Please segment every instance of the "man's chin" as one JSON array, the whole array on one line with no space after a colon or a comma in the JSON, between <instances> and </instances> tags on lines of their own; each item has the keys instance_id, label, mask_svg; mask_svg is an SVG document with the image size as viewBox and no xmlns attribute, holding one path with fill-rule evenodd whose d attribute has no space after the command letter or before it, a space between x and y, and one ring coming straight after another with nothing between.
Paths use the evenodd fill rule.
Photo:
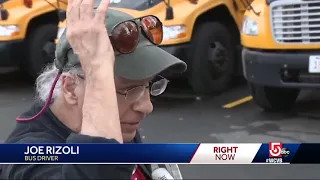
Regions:
<instances>
[{"instance_id":1,"label":"man's chin","mask_svg":"<svg viewBox=\"0 0 320 180\"><path fill-rule=\"evenodd\" d=\"M134 138L136 134L136 131L131 131L133 132L122 132L123 140L124 142L129 143L127 142L132 142L132 141Z\"/></svg>"}]
</instances>

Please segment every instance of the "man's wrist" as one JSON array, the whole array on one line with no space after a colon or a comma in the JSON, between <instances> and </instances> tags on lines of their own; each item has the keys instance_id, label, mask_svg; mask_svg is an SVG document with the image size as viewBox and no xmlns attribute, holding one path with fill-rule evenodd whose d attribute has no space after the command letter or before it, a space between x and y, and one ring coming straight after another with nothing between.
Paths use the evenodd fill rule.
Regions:
<instances>
[{"instance_id":1,"label":"man's wrist","mask_svg":"<svg viewBox=\"0 0 320 180\"><path fill-rule=\"evenodd\" d=\"M83 122L81 130L79 134L86 135L94 137L101 137L109 139L116 139L118 143L123 143L123 139L112 135L112 129L109 129L108 132L104 131L103 132L99 129L95 128L96 127L92 124L85 122Z\"/></svg>"},{"instance_id":2,"label":"man's wrist","mask_svg":"<svg viewBox=\"0 0 320 180\"><path fill-rule=\"evenodd\" d=\"M98 132L93 126L89 124L84 121L82 123L82 127L80 133L81 134L85 135L94 136L103 137L103 134L99 133Z\"/></svg>"},{"instance_id":3,"label":"man's wrist","mask_svg":"<svg viewBox=\"0 0 320 180\"><path fill-rule=\"evenodd\" d=\"M89 123L85 121L82 122L82 127L80 133L80 134L92 136L100 137L104 137L107 135L104 133L99 132L92 123Z\"/></svg>"}]
</instances>

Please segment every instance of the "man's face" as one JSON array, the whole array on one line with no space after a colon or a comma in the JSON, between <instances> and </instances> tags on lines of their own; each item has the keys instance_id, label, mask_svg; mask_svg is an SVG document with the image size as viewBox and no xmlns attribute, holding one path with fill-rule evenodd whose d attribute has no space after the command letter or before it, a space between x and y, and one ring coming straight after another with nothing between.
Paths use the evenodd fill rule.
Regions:
<instances>
[{"instance_id":1,"label":"man's face","mask_svg":"<svg viewBox=\"0 0 320 180\"><path fill-rule=\"evenodd\" d=\"M125 142L129 142L135 137L137 128L139 127L140 123L145 117L145 116L153 111L153 106L150 99L150 93L148 88L150 79L146 80L134 81L125 79L120 77L115 77L115 85L116 87L118 104L120 120L123 138ZM81 113L82 115L82 109L84 97L85 87L85 80L79 78L79 79L74 87L67 91L65 89L64 92L67 92L73 89L74 95L77 102L71 105L78 110L74 111L79 115L74 117L82 118ZM141 90L143 91L140 97L133 102L131 97L137 96ZM68 80L62 83L66 84ZM131 93L127 93L129 89ZM69 96L65 95L65 99ZM67 85L63 87L66 89ZM109 119L106 117L106 121Z\"/></svg>"},{"instance_id":2,"label":"man's face","mask_svg":"<svg viewBox=\"0 0 320 180\"><path fill-rule=\"evenodd\" d=\"M145 116L153 111L153 106L150 99L150 94L148 86L149 86L149 80L133 81L127 80L116 76L115 82L117 93L118 104L122 133L124 140L127 142L133 139L136 133L137 128L139 127L140 123L145 117ZM133 96L137 96L142 88L144 93L142 95L137 101L132 101L129 99ZM137 89L137 92L134 90ZM128 90L130 90L128 94Z\"/></svg>"}]
</instances>

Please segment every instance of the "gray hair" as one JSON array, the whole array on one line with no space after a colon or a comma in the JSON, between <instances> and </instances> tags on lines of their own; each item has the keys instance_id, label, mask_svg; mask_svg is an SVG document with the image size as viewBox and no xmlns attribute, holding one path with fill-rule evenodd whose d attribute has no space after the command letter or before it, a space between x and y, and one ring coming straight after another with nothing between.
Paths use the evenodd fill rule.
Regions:
<instances>
[{"instance_id":1,"label":"gray hair","mask_svg":"<svg viewBox=\"0 0 320 180\"><path fill-rule=\"evenodd\" d=\"M59 71L54 64L54 63L47 65L39 76L36 80L36 100L40 103L44 103L47 99L49 97L49 93L55 79ZM84 73L80 67L75 67L66 72L63 72L63 74L75 75L79 75ZM53 100L58 96L61 91L61 77L60 77L57 83L53 92L52 99Z\"/></svg>"}]
</instances>

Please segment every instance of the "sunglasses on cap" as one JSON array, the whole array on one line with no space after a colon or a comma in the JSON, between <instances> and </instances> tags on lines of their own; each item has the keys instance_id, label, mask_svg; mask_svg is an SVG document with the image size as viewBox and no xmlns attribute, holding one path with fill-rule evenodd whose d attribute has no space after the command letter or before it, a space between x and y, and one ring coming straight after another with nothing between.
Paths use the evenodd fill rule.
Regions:
<instances>
[{"instance_id":1,"label":"sunglasses on cap","mask_svg":"<svg viewBox=\"0 0 320 180\"><path fill-rule=\"evenodd\" d=\"M140 32L141 31L144 36L152 43L155 45L159 45L162 42L163 34L162 22L155 16L151 15L147 15L149 16L145 16L138 18L122 22L114 26L109 37L114 49L120 53L123 54L127 54L133 52L137 46L139 42L139 38Z\"/></svg>"}]
</instances>

